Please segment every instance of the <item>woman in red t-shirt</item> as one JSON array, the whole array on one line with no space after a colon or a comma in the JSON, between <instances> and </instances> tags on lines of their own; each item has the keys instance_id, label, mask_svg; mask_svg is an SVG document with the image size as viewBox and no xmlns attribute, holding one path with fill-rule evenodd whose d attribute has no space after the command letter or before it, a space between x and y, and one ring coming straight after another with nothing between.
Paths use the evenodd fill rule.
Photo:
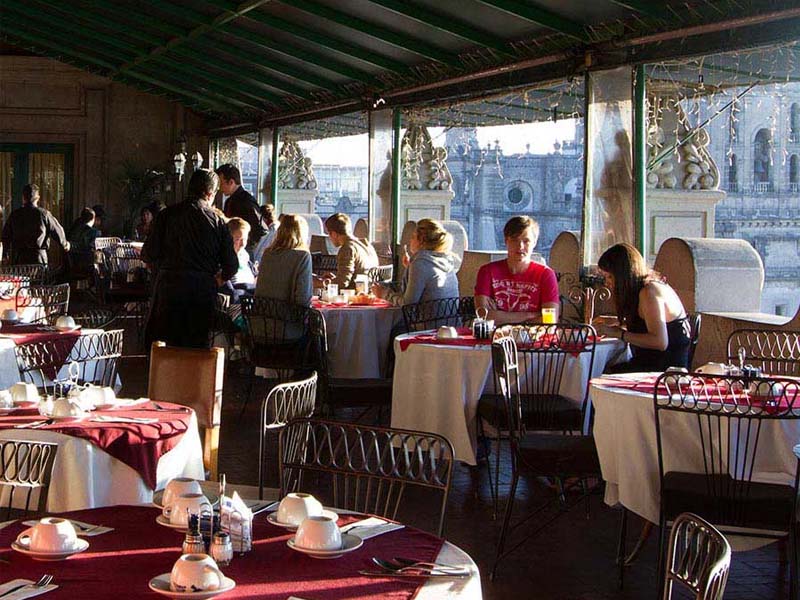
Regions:
<instances>
[{"instance_id":1,"label":"woman in red t-shirt","mask_svg":"<svg viewBox=\"0 0 800 600\"><path fill-rule=\"evenodd\" d=\"M477 276L475 290L475 308L485 308L489 311L488 319L493 319L497 325L527 321L541 322L541 308L554 308L558 319L559 301L559 291L556 276L553 270L546 266L531 261L531 254L538 240L539 227L536 221L526 216L514 216L506 224L503 231L508 254L507 259L486 264L481 267Z\"/></svg>"}]
</instances>

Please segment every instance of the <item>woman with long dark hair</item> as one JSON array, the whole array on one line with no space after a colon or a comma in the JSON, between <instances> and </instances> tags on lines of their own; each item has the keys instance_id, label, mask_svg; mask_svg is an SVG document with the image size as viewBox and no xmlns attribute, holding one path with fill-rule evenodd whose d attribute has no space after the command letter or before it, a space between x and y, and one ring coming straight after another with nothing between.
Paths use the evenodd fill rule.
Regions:
<instances>
[{"instance_id":1,"label":"woman with long dark hair","mask_svg":"<svg viewBox=\"0 0 800 600\"><path fill-rule=\"evenodd\" d=\"M609 247L598 260L598 267L613 295L617 314L615 321L601 317L594 322L601 324L601 332L610 336L617 337L630 344L633 358L623 365L617 365L612 370L618 372L663 371L670 367L689 367L688 361L691 338L689 318L677 293L656 274L647 267L643 257L635 247L624 243Z\"/></svg>"}]
</instances>

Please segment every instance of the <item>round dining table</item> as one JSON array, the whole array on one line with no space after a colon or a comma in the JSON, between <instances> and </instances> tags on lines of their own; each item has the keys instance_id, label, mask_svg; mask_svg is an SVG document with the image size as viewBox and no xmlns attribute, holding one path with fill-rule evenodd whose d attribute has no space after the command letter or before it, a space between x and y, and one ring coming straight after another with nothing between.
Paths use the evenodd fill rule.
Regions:
<instances>
[{"instance_id":1,"label":"round dining table","mask_svg":"<svg viewBox=\"0 0 800 600\"><path fill-rule=\"evenodd\" d=\"M387 377L388 351L392 342L392 332L403 322L402 309L384 301L379 301L372 305L338 305L314 301L311 306L320 311L324 317L326 324L328 350L327 354L330 374L332 378L351 379L375 379Z\"/></svg>"},{"instance_id":2,"label":"round dining table","mask_svg":"<svg viewBox=\"0 0 800 600\"><path fill-rule=\"evenodd\" d=\"M392 399L391 427L433 432L444 436L453 443L456 459L475 466L477 449L476 426L478 402L484 391L490 391L494 384L491 374L491 348L489 340L475 340L469 334L446 342L436 340L433 331L402 334L395 338L395 364ZM600 375L606 366L626 357L627 345L615 338L603 338L596 342L594 362L591 367L588 352L568 357L559 393L580 406L585 394L585 385L589 378Z\"/></svg>"},{"instance_id":3,"label":"round dining table","mask_svg":"<svg viewBox=\"0 0 800 600\"><path fill-rule=\"evenodd\" d=\"M120 400L114 408L89 412L79 421L61 420L45 424L35 405L11 411L0 409L0 440L20 440L58 444L48 495L47 510L54 512L106 506L124 503L151 502L155 490L163 488L169 480L181 476L204 479L202 451L196 416L192 409L159 401L159 411L146 399Z\"/></svg>"},{"instance_id":4,"label":"round dining table","mask_svg":"<svg viewBox=\"0 0 800 600\"><path fill-rule=\"evenodd\" d=\"M478 600L482 597L479 571L470 557L457 547L436 536L407 526L366 540L361 547L336 559L320 560L290 549L286 543L294 534L267 522L265 512L254 516L252 549L244 554L236 553L230 565L222 567L223 574L236 582L235 588L218 596L222 599L249 598L283 600L292 597L308 600L380 599L406 600L461 599ZM151 578L168 573L181 554L182 533L155 523L161 510L146 506L116 506L58 515L89 525L104 525L101 535L87 534L88 550L62 561L43 563L11 549L10 545L26 527L23 520L8 523L0 531L0 559L11 563L0 570L10 578L37 581L43 572L53 575L52 585L59 586L48 594L48 598L90 598L94 600L119 600L160 597L147 586ZM361 575L358 571L380 572L372 560L373 556L384 558L407 557L416 560L433 560L468 569L468 576L435 578L376 576ZM364 516L342 511L339 526L362 519Z\"/></svg>"},{"instance_id":5,"label":"round dining table","mask_svg":"<svg viewBox=\"0 0 800 600\"><path fill-rule=\"evenodd\" d=\"M660 511L660 486L653 392L656 380L661 373L633 373L607 376L593 380L590 386L590 395L595 411L595 417L593 433L605 482L605 502L611 506L621 505L652 523L658 523ZM800 437L800 420L766 421L761 426L759 436L759 457L753 475L753 480L766 483L791 484L796 474L797 462L793 449ZM696 418L689 414L667 411L662 417L662 444L666 461L664 470L697 473L705 473Z\"/></svg>"}]
</instances>

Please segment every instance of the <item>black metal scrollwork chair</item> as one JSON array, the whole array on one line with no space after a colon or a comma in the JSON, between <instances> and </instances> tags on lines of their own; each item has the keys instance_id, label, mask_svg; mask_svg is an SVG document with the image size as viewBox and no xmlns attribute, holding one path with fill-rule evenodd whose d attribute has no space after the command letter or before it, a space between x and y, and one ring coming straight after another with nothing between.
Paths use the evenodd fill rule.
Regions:
<instances>
[{"instance_id":1,"label":"black metal scrollwork chair","mask_svg":"<svg viewBox=\"0 0 800 600\"><path fill-rule=\"evenodd\" d=\"M263 401L261 407L261 422L259 443L259 499L263 499L263 493L266 477L266 466L267 435L278 434L292 420L297 418L312 417L315 408L318 376L316 372L309 377L302 380L279 384L271 390Z\"/></svg>"},{"instance_id":2,"label":"black metal scrollwork chair","mask_svg":"<svg viewBox=\"0 0 800 600\"><path fill-rule=\"evenodd\" d=\"M317 275L319 275L330 272L336 272L338 264L337 261L339 256L335 255L330 255L318 253L312 253L312 272Z\"/></svg>"},{"instance_id":3,"label":"black metal scrollwork chair","mask_svg":"<svg viewBox=\"0 0 800 600\"><path fill-rule=\"evenodd\" d=\"M367 275L371 284L378 283L388 283L393 280L394 268L392 264L388 264L371 268L368 270Z\"/></svg>"},{"instance_id":4,"label":"black metal scrollwork chair","mask_svg":"<svg viewBox=\"0 0 800 600\"><path fill-rule=\"evenodd\" d=\"M727 342L727 357L729 362L738 363L738 354L740 349L744 349L747 363L760 368L763 373L776 376L782 375L795 376L800 376L800 331L741 329L731 333Z\"/></svg>"},{"instance_id":5,"label":"black metal scrollwork chair","mask_svg":"<svg viewBox=\"0 0 800 600\"><path fill-rule=\"evenodd\" d=\"M63 367L76 363L78 382L82 384L89 383L100 386L113 387L116 381L118 361L122 354L123 342L123 329L81 335L76 338L64 337L38 342L25 343L15 346L17 364L23 381L32 383L48 394L53 394L59 373Z\"/></svg>"},{"instance_id":6,"label":"black metal scrollwork chair","mask_svg":"<svg viewBox=\"0 0 800 600\"><path fill-rule=\"evenodd\" d=\"M326 415L332 413L338 408L363 408L363 412L357 416L356 421L360 421L371 409L378 408L377 418L380 423L383 407L391 407L392 380L391 376L383 378L356 379L331 377L327 354L328 349L326 320L321 311L311 310L309 322L314 359L319 376L319 390L320 406Z\"/></svg>"},{"instance_id":7,"label":"black metal scrollwork chair","mask_svg":"<svg viewBox=\"0 0 800 600\"><path fill-rule=\"evenodd\" d=\"M520 397L518 355L516 341L510 336L501 336L492 343L493 366L500 392L505 402L512 459L512 480L501 532L491 576L495 577L500 561L523 544L528 539L542 530L553 521L570 510L588 496L589 491L585 482L587 478L601 479L599 460L593 438L588 435L568 435L548 432L540 433L530 433L526 426ZM506 551L506 544L511 532L511 519L519 479L523 473L536 477L551 477L563 483L560 494L521 519L514 527L518 528L558 500L558 513L550 516ZM582 492L579 498L567 503L565 483L572 487L579 486Z\"/></svg>"},{"instance_id":8,"label":"black metal scrollwork chair","mask_svg":"<svg viewBox=\"0 0 800 600\"><path fill-rule=\"evenodd\" d=\"M790 598L797 598L796 516L795 509L799 471L795 468L794 478L784 483L765 483L760 478L759 468L775 471L770 439L774 431L784 431L789 421L800 419L800 381L781 378L759 378L747 379L739 377L665 373L657 381L653 397L660 479L659 590L664 587L663 570L667 525L682 513L691 512L699 515L723 531L728 528L747 529L747 536L789 539ZM664 437L675 432L680 419L686 419L695 438L664 443ZM692 473L672 468L673 464L694 465ZM782 432L777 443L785 441Z\"/></svg>"},{"instance_id":9,"label":"black metal scrollwork chair","mask_svg":"<svg viewBox=\"0 0 800 600\"><path fill-rule=\"evenodd\" d=\"M70 294L70 287L68 283L55 285L40 285L20 288L17 293L16 300L17 313L21 313L24 308L32 307L37 310L37 316L31 322L54 325L59 316L66 315L68 311Z\"/></svg>"},{"instance_id":10,"label":"black metal scrollwork chair","mask_svg":"<svg viewBox=\"0 0 800 600\"><path fill-rule=\"evenodd\" d=\"M101 302L109 306L116 307L119 315L134 319L139 332L143 332L144 320L147 314L150 296L150 273L141 257L140 249L130 244L121 243L104 248L103 252L104 260L101 268L97 286L100 294Z\"/></svg>"},{"instance_id":11,"label":"black metal scrollwork chair","mask_svg":"<svg viewBox=\"0 0 800 600\"><path fill-rule=\"evenodd\" d=\"M52 443L17 440L0 440L0 489L6 499L1 508L4 512L3 521L16 518L45 513L52 471L59 445ZM6 497L4 488L8 489Z\"/></svg>"},{"instance_id":12,"label":"black metal scrollwork chair","mask_svg":"<svg viewBox=\"0 0 800 600\"><path fill-rule=\"evenodd\" d=\"M279 445L280 463L281 497L288 492L308 491L313 480L321 480L325 490L330 489L333 495L326 500L330 506L396 519L404 499L407 486L439 491L442 496L439 512L437 534L442 537L452 476L454 453L451 443L444 437L431 433L311 419L299 419L291 422L281 432Z\"/></svg>"},{"instance_id":13,"label":"black metal scrollwork chair","mask_svg":"<svg viewBox=\"0 0 800 600\"><path fill-rule=\"evenodd\" d=\"M527 325L507 326L498 330L511 336L517 344L518 356L521 418L527 431L560 431L564 433L581 431L588 399L589 385L595 357L596 333L592 326L583 324ZM489 424L497 433L495 440L495 471L494 484L490 486L496 515L498 499L501 431L509 428L504 399L501 393L483 394L478 403L478 433L482 438L485 424ZM588 356L588 368L578 386L581 394L579 398L568 398L561 394L566 367L572 358L580 360L583 355ZM496 376L501 372L500 365L495 365L495 389L499 391L500 385ZM487 460L487 467L491 481L491 462ZM506 360L498 352L495 358Z\"/></svg>"},{"instance_id":14,"label":"black metal scrollwork chair","mask_svg":"<svg viewBox=\"0 0 800 600\"><path fill-rule=\"evenodd\" d=\"M671 600L673 584L677 583L691 591L695 600L722 600L728 576L731 559L731 548L725 537L712 525L698 516L690 513L683 513L675 519L670 536L665 576L666 584L662 600Z\"/></svg>"},{"instance_id":15,"label":"black metal scrollwork chair","mask_svg":"<svg viewBox=\"0 0 800 600\"><path fill-rule=\"evenodd\" d=\"M49 282L50 278L49 266L46 264L28 264L26 265L0 265L0 276L22 277L27 279L31 285L44 285Z\"/></svg>"},{"instance_id":16,"label":"black metal scrollwork chair","mask_svg":"<svg viewBox=\"0 0 800 600\"><path fill-rule=\"evenodd\" d=\"M474 298L470 296L449 298L404 305L402 309L406 328L408 332L436 329L441 326L467 326L475 317L475 309Z\"/></svg>"},{"instance_id":17,"label":"black metal scrollwork chair","mask_svg":"<svg viewBox=\"0 0 800 600\"><path fill-rule=\"evenodd\" d=\"M117 312L110 308L90 308L77 313L72 314L76 324L89 329L108 329L117 319Z\"/></svg>"},{"instance_id":18,"label":"black metal scrollwork chair","mask_svg":"<svg viewBox=\"0 0 800 600\"><path fill-rule=\"evenodd\" d=\"M259 296L253 297L244 296L241 300L242 314L246 324L245 344L249 359L253 366L275 371L279 382L287 381L291 378L301 376L316 369L317 363L312 347L310 331L310 317L312 309L306 306L292 304L281 300ZM252 388L255 377L254 372L250 379L246 398L242 405L241 414L245 412L246 406L252 393Z\"/></svg>"}]
</instances>

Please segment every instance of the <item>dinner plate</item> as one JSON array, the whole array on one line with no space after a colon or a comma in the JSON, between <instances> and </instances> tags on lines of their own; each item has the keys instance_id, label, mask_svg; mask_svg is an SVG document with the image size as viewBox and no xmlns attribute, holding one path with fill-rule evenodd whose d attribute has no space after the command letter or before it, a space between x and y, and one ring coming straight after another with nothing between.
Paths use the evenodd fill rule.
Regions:
<instances>
[{"instance_id":1,"label":"dinner plate","mask_svg":"<svg viewBox=\"0 0 800 600\"><path fill-rule=\"evenodd\" d=\"M267 514L267 521L271 524L276 526L281 527L290 531L295 531L298 527L297 525L281 522L277 520L277 511ZM322 511L322 516L330 518L337 521L339 517L338 514L330 510L326 509Z\"/></svg>"},{"instance_id":2,"label":"dinner plate","mask_svg":"<svg viewBox=\"0 0 800 600\"><path fill-rule=\"evenodd\" d=\"M89 542L83 539L78 538L76 542L76 547L70 550L54 552L44 552L31 550L27 544L22 544L17 541L11 542L11 548L16 551L29 556L35 560L44 561L55 561L64 560L75 554L85 551L89 546ZM21 538L26 540L26 537Z\"/></svg>"},{"instance_id":3,"label":"dinner plate","mask_svg":"<svg viewBox=\"0 0 800 600\"><path fill-rule=\"evenodd\" d=\"M54 328L60 332L70 332L75 331L81 329L81 325L74 325L76 326L68 327L61 327L57 326Z\"/></svg>"},{"instance_id":4,"label":"dinner plate","mask_svg":"<svg viewBox=\"0 0 800 600\"><path fill-rule=\"evenodd\" d=\"M342 535L342 548L335 550L317 550L300 547L295 545L294 538L287 539L287 545L292 549L318 559L333 559L358 549L363 545L363 540L357 536L346 533Z\"/></svg>"},{"instance_id":5,"label":"dinner plate","mask_svg":"<svg viewBox=\"0 0 800 600\"><path fill-rule=\"evenodd\" d=\"M165 573L151 579L149 583L149 588L156 592L171 598L190 598L198 600L208 599L235 589L236 584L234 580L227 577L223 577L223 586L215 590L183 592L172 591L170 587L170 573Z\"/></svg>"}]
</instances>

